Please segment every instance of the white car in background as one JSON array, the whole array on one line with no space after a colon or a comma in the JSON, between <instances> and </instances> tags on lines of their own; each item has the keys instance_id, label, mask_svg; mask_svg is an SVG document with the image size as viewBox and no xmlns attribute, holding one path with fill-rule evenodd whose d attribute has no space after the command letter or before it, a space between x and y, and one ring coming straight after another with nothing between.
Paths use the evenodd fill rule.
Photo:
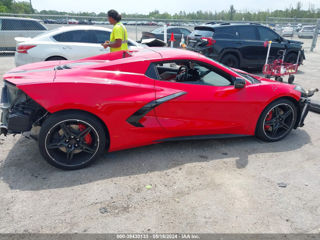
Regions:
<instances>
[{"instance_id":1,"label":"white car in background","mask_svg":"<svg viewBox=\"0 0 320 240\"><path fill-rule=\"evenodd\" d=\"M314 36L315 28L316 27L311 25L309 26L303 26L301 30L298 33L298 37L301 38L313 38Z\"/></svg>"},{"instance_id":2,"label":"white car in background","mask_svg":"<svg viewBox=\"0 0 320 240\"><path fill-rule=\"evenodd\" d=\"M285 27L282 29L281 36L286 37L293 37L294 31L295 30L291 27Z\"/></svg>"},{"instance_id":3,"label":"white car in background","mask_svg":"<svg viewBox=\"0 0 320 240\"><path fill-rule=\"evenodd\" d=\"M101 44L110 39L111 29L93 26L68 26L66 27L62 27L49 31L34 38L16 38L17 43L15 57L15 62L16 66L20 66L26 64L35 62L55 60L75 60L111 52L109 48L104 49ZM128 41L129 49L141 48L143 46L130 39Z\"/></svg>"}]
</instances>

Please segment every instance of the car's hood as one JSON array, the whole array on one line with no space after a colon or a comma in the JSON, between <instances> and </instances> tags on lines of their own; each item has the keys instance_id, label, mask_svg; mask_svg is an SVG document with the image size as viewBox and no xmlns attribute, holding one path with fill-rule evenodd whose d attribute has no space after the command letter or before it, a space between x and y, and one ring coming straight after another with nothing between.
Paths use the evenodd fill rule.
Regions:
<instances>
[{"instance_id":1,"label":"car's hood","mask_svg":"<svg viewBox=\"0 0 320 240\"><path fill-rule=\"evenodd\" d=\"M292 40L287 40L289 44L292 44L303 45L304 43L300 41Z\"/></svg>"}]
</instances>

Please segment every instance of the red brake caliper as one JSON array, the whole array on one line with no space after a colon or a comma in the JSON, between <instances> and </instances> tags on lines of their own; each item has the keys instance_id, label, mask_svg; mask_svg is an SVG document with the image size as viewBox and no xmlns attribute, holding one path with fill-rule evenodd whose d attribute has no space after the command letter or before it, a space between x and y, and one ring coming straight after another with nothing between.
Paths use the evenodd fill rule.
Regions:
<instances>
[{"instance_id":1,"label":"red brake caliper","mask_svg":"<svg viewBox=\"0 0 320 240\"><path fill-rule=\"evenodd\" d=\"M92 138L90 134L87 134L84 138L86 144L89 145L92 143ZM85 130L86 128L86 126L82 124L79 124L79 129L81 132Z\"/></svg>"},{"instance_id":2,"label":"red brake caliper","mask_svg":"<svg viewBox=\"0 0 320 240\"><path fill-rule=\"evenodd\" d=\"M270 111L266 119L266 121L270 121L271 120L273 115L272 112L273 111ZM269 125L265 125L264 128L266 130L268 130L272 127Z\"/></svg>"}]
</instances>

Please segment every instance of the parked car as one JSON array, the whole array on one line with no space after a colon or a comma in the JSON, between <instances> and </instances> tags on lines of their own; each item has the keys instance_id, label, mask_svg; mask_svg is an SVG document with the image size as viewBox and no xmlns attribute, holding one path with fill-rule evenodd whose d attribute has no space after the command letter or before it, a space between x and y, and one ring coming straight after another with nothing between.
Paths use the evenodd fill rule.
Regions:
<instances>
[{"instance_id":1,"label":"parked car","mask_svg":"<svg viewBox=\"0 0 320 240\"><path fill-rule=\"evenodd\" d=\"M74 60L97 55L109 52L109 48L105 49L100 45L110 38L111 30L103 27L89 26L65 26L48 32L37 37L29 39L23 38L17 38L17 47L15 55L15 64L18 66L34 62L56 60ZM128 48L141 47L141 45L132 40L129 39Z\"/></svg>"},{"instance_id":2,"label":"parked car","mask_svg":"<svg viewBox=\"0 0 320 240\"><path fill-rule=\"evenodd\" d=\"M302 42L284 39L278 34L269 28L258 24L237 24L223 23L221 24L197 26L187 39L187 49L199 52L228 66L236 68L260 68L264 65L267 53L267 49L264 43L267 41L273 41L270 55L270 59L277 58L280 50L286 50L285 62L296 63L298 56L298 52L301 51L299 63L302 63L303 59L305 59L302 47Z\"/></svg>"},{"instance_id":3,"label":"parked car","mask_svg":"<svg viewBox=\"0 0 320 240\"><path fill-rule=\"evenodd\" d=\"M86 19L84 20L79 20L78 24L83 25L93 25L94 24L91 19L87 20Z\"/></svg>"},{"instance_id":4,"label":"parked car","mask_svg":"<svg viewBox=\"0 0 320 240\"><path fill-rule=\"evenodd\" d=\"M315 27L316 26L312 26L308 25L310 26L303 26L301 30L298 33L298 37L301 38L312 38L314 37Z\"/></svg>"},{"instance_id":5,"label":"parked car","mask_svg":"<svg viewBox=\"0 0 320 240\"><path fill-rule=\"evenodd\" d=\"M294 31L295 30L291 27L284 27L282 30L281 36L286 37L293 37Z\"/></svg>"},{"instance_id":6,"label":"parked car","mask_svg":"<svg viewBox=\"0 0 320 240\"><path fill-rule=\"evenodd\" d=\"M74 19L69 19L68 22L68 24L77 24L80 22L78 20Z\"/></svg>"},{"instance_id":7,"label":"parked car","mask_svg":"<svg viewBox=\"0 0 320 240\"><path fill-rule=\"evenodd\" d=\"M170 38L172 33L174 34L175 41L173 46L177 48L178 47L180 46L181 38L182 40L182 35L184 36L184 40L191 32L191 31L185 28L174 26L170 26L168 27L167 28L167 42L169 43ZM159 39L163 41L164 39L164 28L162 27L160 27L155 29L150 32L142 32L142 35L141 40L153 38Z\"/></svg>"},{"instance_id":8,"label":"parked car","mask_svg":"<svg viewBox=\"0 0 320 240\"><path fill-rule=\"evenodd\" d=\"M34 37L48 30L46 27L40 23L40 20L24 18L4 17L0 17L0 51L13 51L17 48L16 47L15 37Z\"/></svg>"},{"instance_id":9,"label":"parked car","mask_svg":"<svg viewBox=\"0 0 320 240\"><path fill-rule=\"evenodd\" d=\"M27 132L31 130L38 141L41 154L51 164L56 167L69 170L82 168L90 164L106 150L110 152L159 142L216 138L254 135L265 141L279 141L288 135L292 129L302 126L311 105L320 106L308 99L316 90L305 91L300 86L287 84L260 77L238 70L228 68L199 54L185 50L168 48L146 48L131 52L123 51L101 55L76 61L61 61L36 63L16 68L4 75L4 87L2 91L2 122L0 134ZM37 135L35 129L41 130Z\"/></svg>"},{"instance_id":10,"label":"parked car","mask_svg":"<svg viewBox=\"0 0 320 240\"><path fill-rule=\"evenodd\" d=\"M58 23L57 20L51 19L45 19L44 21L43 19L44 24L57 24Z\"/></svg>"}]
</instances>

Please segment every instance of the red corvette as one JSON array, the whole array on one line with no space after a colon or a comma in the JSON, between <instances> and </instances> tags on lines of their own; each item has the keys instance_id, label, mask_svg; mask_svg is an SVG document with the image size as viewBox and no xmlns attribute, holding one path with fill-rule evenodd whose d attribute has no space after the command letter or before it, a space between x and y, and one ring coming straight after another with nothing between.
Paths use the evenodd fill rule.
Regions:
<instances>
[{"instance_id":1,"label":"red corvette","mask_svg":"<svg viewBox=\"0 0 320 240\"><path fill-rule=\"evenodd\" d=\"M63 169L79 169L89 164L106 150L114 151L167 141L194 139L221 138L248 135L254 135L266 141L277 141L289 134L292 129L303 126L304 120L309 110L318 111L319 106L309 99L317 89L305 91L299 86L282 83L252 75L242 71L228 68L199 54L190 51L165 48L149 48L134 52L117 52L75 61L66 61L44 62L22 66L11 71L4 75L5 86L2 91L2 104L1 133L22 133L41 128L37 137L41 153L50 164Z\"/></svg>"}]
</instances>

